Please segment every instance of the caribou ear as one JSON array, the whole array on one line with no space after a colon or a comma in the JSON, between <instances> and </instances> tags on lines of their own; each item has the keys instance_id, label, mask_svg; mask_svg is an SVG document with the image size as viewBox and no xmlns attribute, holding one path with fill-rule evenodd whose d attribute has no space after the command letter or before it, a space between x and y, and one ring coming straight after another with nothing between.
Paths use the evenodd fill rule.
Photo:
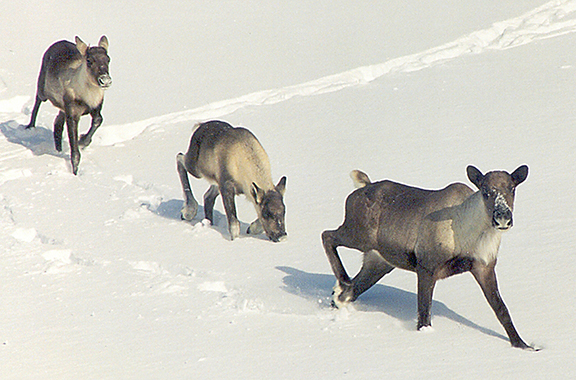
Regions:
<instances>
[{"instance_id":1,"label":"caribou ear","mask_svg":"<svg viewBox=\"0 0 576 380\"><path fill-rule=\"evenodd\" d=\"M481 187L484 176L480 171L480 170L475 167L471 165L466 169L469 180L478 188L480 188Z\"/></svg>"},{"instance_id":2,"label":"caribou ear","mask_svg":"<svg viewBox=\"0 0 576 380\"><path fill-rule=\"evenodd\" d=\"M99 46L103 48L107 51L108 51L109 43L107 38L104 34L99 41Z\"/></svg>"},{"instance_id":3,"label":"caribou ear","mask_svg":"<svg viewBox=\"0 0 576 380\"><path fill-rule=\"evenodd\" d=\"M287 177L283 176L278 183L275 188L282 196L284 196L286 188L286 178Z\"/></svg>"},{"instance_id":4,"label":"caribou ear","mask_svg":"<svg viewBox=\"0 0 576 380\"><path fill-rule=\"evenodd\" d=\"M77 48L83 57L84 56L85 56L88 48L87 44L82 41L77 35L75 38L75 41Z\"/></svg>"},{"instance_id":5,"label":"caribou ear","mask_svg":"<svg viewBox=\"0 0 576 380\"><path fill-rule=\"evenodd\" d=\"M516 186L525 181L528 175L528 167L527 165L523 165L519 167L511 174L512 179L514 182Z\"/></svg>"},{"instance_id":6,"label":"caribou ear","mask_svg":"<svg viewBox=\"0 0 576 380\"><path fill-rule=\"evenodd\" d=\"M251 194L256 204L260 204L265 194L266 193L253 182L252 185Z\"/></svg>"}]
</instances>

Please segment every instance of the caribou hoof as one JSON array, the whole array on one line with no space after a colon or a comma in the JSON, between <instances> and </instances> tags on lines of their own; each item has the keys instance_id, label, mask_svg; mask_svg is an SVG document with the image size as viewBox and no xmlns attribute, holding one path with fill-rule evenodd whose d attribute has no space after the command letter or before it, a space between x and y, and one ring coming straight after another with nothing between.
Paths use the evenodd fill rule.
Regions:
<instances>
[{"instance_id":1,"label":"caribou hoof","mask_svg":"<svg viewBox=\"0 0 576 380\"><path fill-rule=\"evenodd\" d=\"M181 218L182 220L191 221L196 216L197 210L197 206L195 207L188 207L186 206L182 208L181 213Z\"/></svg>"},{"instance_id":2,"label":"caribou hoof","mask_svg":"<svg viewBox=\"0 0 576 380\"><path fill-rule=\"evenodd\" d=\"M80 161L80 155L81 154L72 152L71 157L71 165L72 173L75 175L77 175Z\"/></svg>"},{"instance_id":3,"label":"caribou hoof","mask_svg":"<svg viewBox=\"0 0 576 380\"><path fill-rule=\"evenodd\" d=\"M92 141L90 137L88 137L85 133L83 136L82 134L78 142L79 147L87 147L91 142Z\"/></svg>"},{"instance_id":4,"label":"caribou hoof","mask_svg":"<svg viewBox=\"0 0 576 380\"><path fill-rule=\"evenodd\" d=\"M264 232L263 226L262 225L260 221L260 219L256 219L255 221L251 223L247 230L247 234L254 235L259 234Z\"/></svg>"},{"instance_id":5,"label":"caribou hoof","mask_svg":"<svg viewBox=\"0 0 576 380\"><path fill-rule=\"evenodd\" d=\"M527 347L522 348L523 350L533 352L537 352L542 350L542 348L535 347L531 346L527 346Z\"/></svg>"},{"instance_id":6,"label":"caribou hoof","mask_svg":"<svg viewBox=\"0 0 576 380\"><path fill-rule=\"evenodd\" d=\"M350 304L353 300L353 289L351 285L342 284L338 281L333 288L331 306L337 308L342 308Z\"/></svg>"},{"instance_id":7,"label":"caribou hoof","mask_svg":"<svg viewBox=\"0 0 576 380\"><path fill-rule=\"evenodd\" d=\"M232 222L229 227L230 239L233 240L239 237L240 235L240 223L236 221L237 222Z\"/></svg>"},{"instance_id":8,"label":"caribou hoof","mask_svg":"<svg viewBox=\"0 0 576 380\"><path fill-rule=\"evenodd\" d=\"M511 345L515 348L519 348L527 351L536 352L541 350L541 348L538 348L531 345L526 344L524 341L519 341L521 342L514 343Z\"/></svg>"}]
</instances>

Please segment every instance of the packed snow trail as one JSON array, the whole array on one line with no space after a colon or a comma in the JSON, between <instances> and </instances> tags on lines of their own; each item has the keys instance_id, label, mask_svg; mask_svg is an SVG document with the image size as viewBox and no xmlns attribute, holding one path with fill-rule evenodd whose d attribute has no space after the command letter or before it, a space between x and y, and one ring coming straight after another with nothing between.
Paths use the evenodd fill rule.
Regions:
<instances>
[{"instance_id":1,"label":"packed snow trail","mask_svg":"<svg viewBox=\"0 0 576 380\"><path fill-rule=\"evenodd\" d=\"M519 17L495 23L490 28L474 32L449 43L419 53L397 58L378 64L361 67L300 84L287 87L256 92L235 98L211 103L191 110L173 113L128 124L103 126L93 140L96 145L108 146L133 139L149 128L160 125L171 124L187 121L199 121L222 117L247 106L270 105L285 101L297 96L309 96L330 93L349 87L369 83L387 74L418 71L469 54L477 54L490 50L504 50L540 40L576 32L576 0L560 0L549 2Z\"/></svg>"}]
</instances>

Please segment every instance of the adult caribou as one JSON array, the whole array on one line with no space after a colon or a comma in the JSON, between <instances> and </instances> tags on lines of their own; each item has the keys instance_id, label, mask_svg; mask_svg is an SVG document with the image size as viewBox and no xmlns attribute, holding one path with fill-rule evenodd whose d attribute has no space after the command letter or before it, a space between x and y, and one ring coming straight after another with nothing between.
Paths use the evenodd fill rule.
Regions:
<instances>
[{"instance_id":1,"label":"adult caribou","mask_svg":"<svg viewBox=\"0 0 576 380\"><path fill-rule=\"evenodd\" d=\"M110 59L107 53L109 44L106 36L101 36L98 46L90 47L77 36L74 43L64 40L55 43L48 48L44 55L38 80L36 97L30 121L26 128L34 128L41 103L48 100L60 110L54 122L54 129L53 133L56 151L62 151L62 138L64 122L66 122L71 153L71 161L72 171L76 176L80 159L79 147L89 146L93 135L103 120L101 114L104 92L112 83L109 73L109 65ZM81 116L90 114L92 118L91 127L87 133L78 138L78 124Z\"/></svg>"},{"instance_id":2,"label":"adult caribou","mask_svg":"<svg viewBox=\"0 0 576 380\"><path fill-rule=\"evenodd\" d=\"M418 329L431 325L431 304L436 281L457 274L470 271L480 286L486 298L506 332L513 347L535 350L522 340L515 328L509 313L499 293L495 271L498 250L502 232L512 227L512 213L516 187L528 177L528 167L524 164L510 174L503 171L494 171L484 174L471 165L467 167L468 178L480 190L475 192L463 183L453 183L440 190L425 190L386 180L372 183L366 174L355 170L350 175L358 188L346 198L345 221L338 229L322 233L323 246L337 280L333 295L333 304L338 307L354 300L396 267L417 273ZM354 278L350 279L337 252L339 245L364 252L363 266Z\"/></svg>"}]
</instances>

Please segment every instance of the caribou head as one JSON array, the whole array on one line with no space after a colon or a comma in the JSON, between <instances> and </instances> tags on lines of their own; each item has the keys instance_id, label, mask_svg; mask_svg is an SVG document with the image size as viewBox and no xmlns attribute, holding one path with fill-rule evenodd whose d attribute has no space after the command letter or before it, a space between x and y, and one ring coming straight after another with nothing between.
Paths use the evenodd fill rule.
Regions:
<instances>
[{"instance_id":1,"label":"caribou head","mask_svg":"<svg viewBox=\"0 0 576 380\"><path fill-rule=\"evenodd\" d=\"M513 224L513 206L516 187L526 179L528 174L528 166L522 165L510 174L504 171L494 171L483 174L475 166L467 166L468 179L480 190L487 213L491 218L492 227L504 231L511 228Z\"/></svg>"}]
</instances>

